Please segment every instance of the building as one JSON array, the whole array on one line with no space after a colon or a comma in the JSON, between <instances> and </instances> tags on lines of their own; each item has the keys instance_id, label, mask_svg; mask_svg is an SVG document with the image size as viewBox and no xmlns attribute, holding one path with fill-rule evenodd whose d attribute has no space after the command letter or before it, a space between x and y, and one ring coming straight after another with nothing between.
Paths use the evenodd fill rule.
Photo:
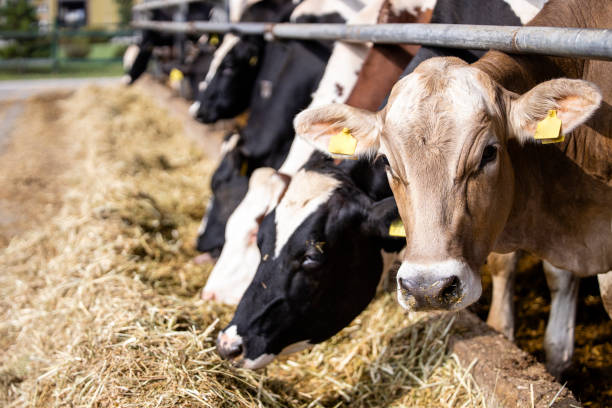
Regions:
<instances>
[{"instance_id":1,"label":"building","mask_svg":"<svg viewBox=\"0 0 612 408\"><path fill-rule=\"evenodd\" d=\"M120 21L119 7L116 0L32 0L37 6L40 24L46 26L53 24L56 18L60 26L71 27L80 27L85 26L89 28L102 28L117 25Z\"/></svg>"}]
</instances>

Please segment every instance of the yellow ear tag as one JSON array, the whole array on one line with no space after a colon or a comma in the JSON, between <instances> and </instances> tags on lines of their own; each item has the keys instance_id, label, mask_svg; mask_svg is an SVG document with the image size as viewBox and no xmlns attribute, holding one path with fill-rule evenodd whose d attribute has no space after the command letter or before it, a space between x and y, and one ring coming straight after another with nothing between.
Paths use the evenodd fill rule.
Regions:
<instances>
[{"instance_id":1,"label":"yellow ear tag","mask_svg":"<svg viewBox=\"0 0 612 408\"><path fill-rule=\"evenodd\" d=\"M333 157L342 159L351 158L354 154L356 149L357 141L352 135L348 128L344 128L341 132L332 136L329 142L328 146L328 150Z\"/></svg>"},{"instance_id":2,"label":"yellow ear tag","mask_svg":"<svg viewBox=\"0 0 612 408\"><path fill-rule=\"evenodd\" d=\"M209 44L213 46L215 46L219 44L219 39L218 35L214 34L210 36L209 43Z\"/></svg>"},{"instance_id":3,"label":"yellow ear tag","mask_svg":"<svg viewBox=\"0 0 612 408\"><path fill-rule=\"evenodd\" d=\"M404 225L401 219L395 219L391 224L389 228L389 235L395 237L406 237L406 235Z\"/></svg>"},{"instance_id":4,"label":"yellow ear tag","mask_svg":"<svg viewBox=\"0 0 612 408\"><path fill-rule=\"evenodd\" d=\"M248 167L248 162L245 160L244 160L241 165L240 171L240 175L242 176L246 176L247 175Z\"/></svg>"},{"instance_id":5,"label":"yellow ear tag","mask_svg":"<svg viewBox=\"0 0 612 408\"><path fill-rule=\"evenodd\" d=\"M564 135L561 134L562 121L557 117L557 110L548 110L548 116L537 124L536 132L535 133L534 138L542 141L542 144L546 144L562 142L565 140Z\"/></svg>"},{"instance_id":6,"label":"yellow ear tag","mask_svg":"<svg viewBox=\"0 0 612 408\"><path fill-rule=\"evenodd\" d=\"M250 66L254 66L256 65L258 61L258 57L256 56L252 56L249 60L249 64Z\"/></svg>"},{"instance_id":7,"label":"yellow ear tag","mask_svg":"<svg viewBox=\"0 0 612 408\"><path fill-rule=\"evenodd\" d=\"M179 82L184 78L183 73L179 70L175 68L173 68L170 73L169 75L169 79L171 83Z\"/></svg>"}]
</instances>

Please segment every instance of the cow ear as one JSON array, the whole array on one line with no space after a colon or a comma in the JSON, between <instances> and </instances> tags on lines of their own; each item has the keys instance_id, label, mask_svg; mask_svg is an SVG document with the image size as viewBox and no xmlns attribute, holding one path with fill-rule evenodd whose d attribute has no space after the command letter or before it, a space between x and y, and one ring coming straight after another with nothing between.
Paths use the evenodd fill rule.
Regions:
<instances>
[{"instance_id":1,"label":"cow ear","mask_svg":"<svg viewBox=\"0 0 612 408\"><path fill-rule=\"evenodd\" d=\"M374 155L378 150L382 125L380 116L376 113L342 104L332 104L325 106L306 109L295 117L294 124L296 135L311 143L316 149L329 154L328 148L331 138L346 130L357 142L353 152L347 156L355 156Z\"/></svg>"},{"instance_id":2,"label":"cow ear","mask_svg":"<svg viewBox=\"0 0 612 408\"><path fill-rule=\"evenodd\" d=\"M540 84L518 98L511 102L509 117L512 133L522 143L533 140L538 123L545 119L551 110L556 110L556 117L561 120L561 134L566 135L583 123L596 111L600 104L602 99L601 93L597 86L587 81L566 79L555 79Z\"/></svg>"},{"instance_id":3,"label":"cow ear","mask_svg":"<svg viewBox=\"0 0 612 408\"><path fill-rule=\"evenodd\" d=\"M398 209L394 197L389 197L372 204L365 222L365 227L366 233L379 239L382 244L383 249L390 252L395 252L400 250L405 246L406 242L405 237L390 236L390 227L393 222L399 218Z\"/></svg>"}]
</instances>

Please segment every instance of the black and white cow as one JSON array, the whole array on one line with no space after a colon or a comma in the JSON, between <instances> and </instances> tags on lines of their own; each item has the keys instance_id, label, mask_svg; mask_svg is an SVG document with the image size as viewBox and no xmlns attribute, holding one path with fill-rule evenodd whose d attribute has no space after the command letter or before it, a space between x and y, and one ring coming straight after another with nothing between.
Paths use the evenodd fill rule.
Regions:
<instances>
[{"instance_id":1,"label":"black and white cow","mask_svg":"<svg viewBox=\"0 0 612 408\"><path fill-rule=\"evenodd\" d=\"M141 39L138 44L134 44L129 46L124 55L123 62L124 69L126 73L122 80L126 84L132 84L145 72L155 47L166 46L172 46L175 42L175 35L153 30L143 30ZM188 18L192 20L209 20L214 7L206 3L197 2L188 4ZM152 10L150 19L156 21L173 21L174 10L172 8L161 8ZM197 41L198 37L191 37L191 40Z\"/></svg>"},{"instance_id":2,"label":"black and white cow","mask_svg":"<svg viewBox=\"0 0 612 408\"><path fill-rule=\"evenodd\" d=\"M291 40L266 43L255 87L256 91L251 97L249 119L237 138L233 135L220 165L213 176L213 197L197 240L197 246L200 251L209 252L213 255L220 251L225 241L225 235L217 232L224 230L230 214L234 211L246 193L244 187L253 171L261 167L279 168L289 152L294 136L292 118L309 104L322 76L333 45L329 42ZM308 0L297 7L291 17L291 21L330 21L343 22L344 18L335 11L315 16L310 8L306 8L311 0ZM319 10L325 12L324 8Z\"/></svg>"},{"instance_id":3,"label":"black and white cow","mask_svg":"<svg viewBox=\"0 0 612 408\"><path fill-rule=\"evenodd\" d=\"M338 166L331 160L316 153L293 178L278 206L262 219L257 235L257 242L262 258L254 278L240 302L233 319L219 335L217 345L220 355L243 367L254 369L265 366L279 354L290 353L327 339L347 325L364 309L374 296L383 271L383 258L381 250L398 252L405 244L404 239L389 236L389 225L399 216L386 179L383 160L379 160L373 169L368 161L346 162Z\"/></svg>"},{"instance_id":4,"label":"black and white cow","mask_svg":"<svg viewBox=\"0 0 612 408\"><path fill-rule=\"evenodd\" d=\"M279 170L261 168L255 171L274 174L250 180L247 194L232 214L225 229L225 246L203 290L203 299L214 299L223 303L237 304L255 274L260 259L255 240L252 239L253 231L265 214L276 206L281 196L277 193L286 189L290 179L307 161L313 150L308 144L298 138L294 138L288 155ZM337 42L312 101L310 106L327 103L345 101L356 81L362 64L370 48L368 44L356 44ZM376 16L382 0L373 1L348 20L349 24L376 22ZM301 7L309 5L304 2Z\"/></svg>"},{"instance_id":5,"label":"black and white cow","mask_svg":"<svg viewBox=\"0 0 612 408\"><path fill-rule=\"evenodd\" d=\"M190 108L191 115L203 123L213 123L221 119L228 119L237 116L248 108L255 82L261 65L261 61L266 43L261 35L238 35L228 32L215 53L208 72L203 81L199 85L199 90L195 101ZM293 11L298 3L284 0L262 0L249 5L243 12L240 21L245 22L281 22L288 21Z\"/></svg>"}]
</instances>

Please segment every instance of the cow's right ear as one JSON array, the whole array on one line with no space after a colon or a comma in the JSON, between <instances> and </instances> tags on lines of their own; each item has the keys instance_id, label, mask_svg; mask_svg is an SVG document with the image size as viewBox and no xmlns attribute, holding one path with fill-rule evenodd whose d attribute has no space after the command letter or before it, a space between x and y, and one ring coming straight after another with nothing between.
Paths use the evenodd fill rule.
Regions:
<instances>
[{"instance_id":1,"label":"cow's right ear","mask_svg":"<svg viewBox=\"0 0 612 408\"><path fill-rule=\"evenodd\" d=\"M357 142L353 156L375 155L379 148L382 125L380 116L376 113L342 104L332 104L320 107L307 109L297 115L294 121L294 126L297 136L301 137L313 145L316 149L329 154L328 149L331 138L347 129Z\"/></svg>"}]
</instances>

